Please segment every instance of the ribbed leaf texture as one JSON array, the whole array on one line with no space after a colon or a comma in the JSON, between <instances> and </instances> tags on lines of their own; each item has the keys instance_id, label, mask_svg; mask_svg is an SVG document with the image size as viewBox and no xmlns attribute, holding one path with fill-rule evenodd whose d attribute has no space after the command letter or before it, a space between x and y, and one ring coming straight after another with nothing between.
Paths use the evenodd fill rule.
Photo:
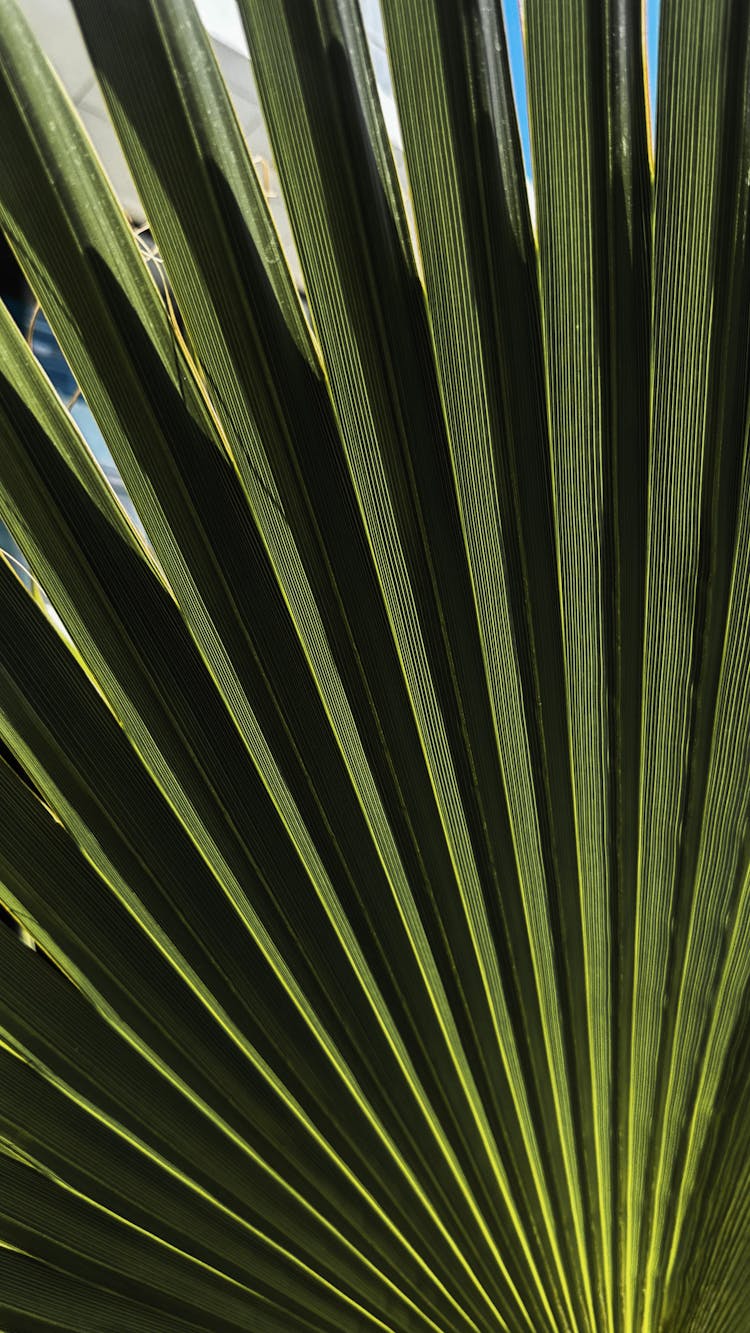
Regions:
<instances>
[{"instance_id":1,"label":"ribbed leaf texture","mask_svg":"<svg viewBox=\"0 0 750 1333\"><path fill-rule=\"evenodd\" d=\"M80 25L165 269L169 295L157 287L72 108L13 0L0 0L0 222L96 419L143 524L133 526L9 316L0 312L0 511L45 598L31 595L7 561L0 566L0 899L27 935L0 930L0 1324L4 1330L505 1333L746 1333L750 1325L750 270L750 8L745 0L662 0L655 147L650 138L638 0L526 0L524 15L536 220L532 227L499 0L381 0L410 197L405 201L381 113L357 0L241 0L242 19L306 289L304 311L193 0L74 0Z\"/></svg>"}]
</instances>

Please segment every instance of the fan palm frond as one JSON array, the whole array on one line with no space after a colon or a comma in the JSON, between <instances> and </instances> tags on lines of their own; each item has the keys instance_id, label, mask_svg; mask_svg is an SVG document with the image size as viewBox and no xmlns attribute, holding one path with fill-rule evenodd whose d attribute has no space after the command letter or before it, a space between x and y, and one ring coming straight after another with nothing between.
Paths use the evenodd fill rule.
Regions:
<instances>
[{"instance_id":1,"label":"fan palm frond","mask_svg":"<svg viewBox=\"0 0 750 1333\"><path fill-rule=\"evenodd\" d=\"M74 7L167 278L158 286L69 101L13 0L0 0L0 222L106 441L143 528L132 523L7 312L0 310L0 513L48 601L32 596L8 562L0 572L0 899L38 948L0 931L0 1322L9 1329L440 1333L743 1333L750 1319L750 320L750 10L744 0L662 0L656 150L651 150L637 0L525 0L525 31L536 219L532 225L499 0L381 0L409 190L405 197L384 124L357 0L239 0L252 64L306 288L303 309L259 179L192 0L74 0Z\"/></svg>"}]
</instances>

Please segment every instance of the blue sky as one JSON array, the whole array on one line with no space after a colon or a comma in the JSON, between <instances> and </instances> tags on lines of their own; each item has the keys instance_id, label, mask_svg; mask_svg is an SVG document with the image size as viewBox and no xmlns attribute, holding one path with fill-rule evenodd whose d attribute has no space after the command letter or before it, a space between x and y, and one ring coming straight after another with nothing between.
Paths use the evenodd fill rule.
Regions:
<instances>
[{"instance_id":1,"label":"blue sky","mask_svg":"<svg viewBox=\"0 0 750 1333\"><path fill-rule=\"evenodd\" d=\"M513 82L518 112L527 175L531 176L531 160L526 102L522 39L519 0L503 0ZM657 61L657 51L659 0L645 0L647 13L647 43L649 76L652 116L655 105L655 80Z\"/></svg>"},{"instance_id":2,"label":"blue sky","mask_svg":"<svg viewBox=\"0 0 750 1333\"><path fill-rule=\"evenodd\" d=\"M527 175L531 175L529 136L526 103L520 11L520 0L503 0L514 87L519 117ZM241 50L245 47L243 32L234 0L197 0L198 7L207 26L214 36ZM647 41L652 113L655 103L655 85L659 0L645 0L647 12ZM376 25L378 12L376 0L362 0L363 13L372 38L372 28ZM389 90L386 89L386 115L390 122L391 118L388 114Z\"/></svg>"}]
</instances>

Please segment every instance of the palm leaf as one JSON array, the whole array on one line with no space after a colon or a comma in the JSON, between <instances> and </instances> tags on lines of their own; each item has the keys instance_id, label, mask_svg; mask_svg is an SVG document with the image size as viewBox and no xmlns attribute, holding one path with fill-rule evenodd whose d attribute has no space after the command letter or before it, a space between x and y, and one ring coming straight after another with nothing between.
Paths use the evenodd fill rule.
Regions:
<instances>
[{"instance_id":1,"label":"palm leaf","mask_svg":"<svg viewBox=\"0 0 750 1333\"><path fill-rule=\"evenodd\" d=\"M405 198L385 129L357 0L241 0L251 60L305 283L306 315L193 0L74 0L77 17L168 277L165 303L67 98L13 0L0 0L0 221L99 425L144 527L136 531L8 315L0 309L0 512L47 599L34 598L5 561L0 580L0 900L38 948L0 930L0 1317L8 1329L401 1330L447 1333L741 1333L750 1317L750 1120L750 521L748 263L750 17L741 0L662 0L656 149L650 151L639 8L632 0L525 0L525 33L536 214L532 228L500 5L482 0L381 0L408 182Z\"/></svg>"}]
</instances>

